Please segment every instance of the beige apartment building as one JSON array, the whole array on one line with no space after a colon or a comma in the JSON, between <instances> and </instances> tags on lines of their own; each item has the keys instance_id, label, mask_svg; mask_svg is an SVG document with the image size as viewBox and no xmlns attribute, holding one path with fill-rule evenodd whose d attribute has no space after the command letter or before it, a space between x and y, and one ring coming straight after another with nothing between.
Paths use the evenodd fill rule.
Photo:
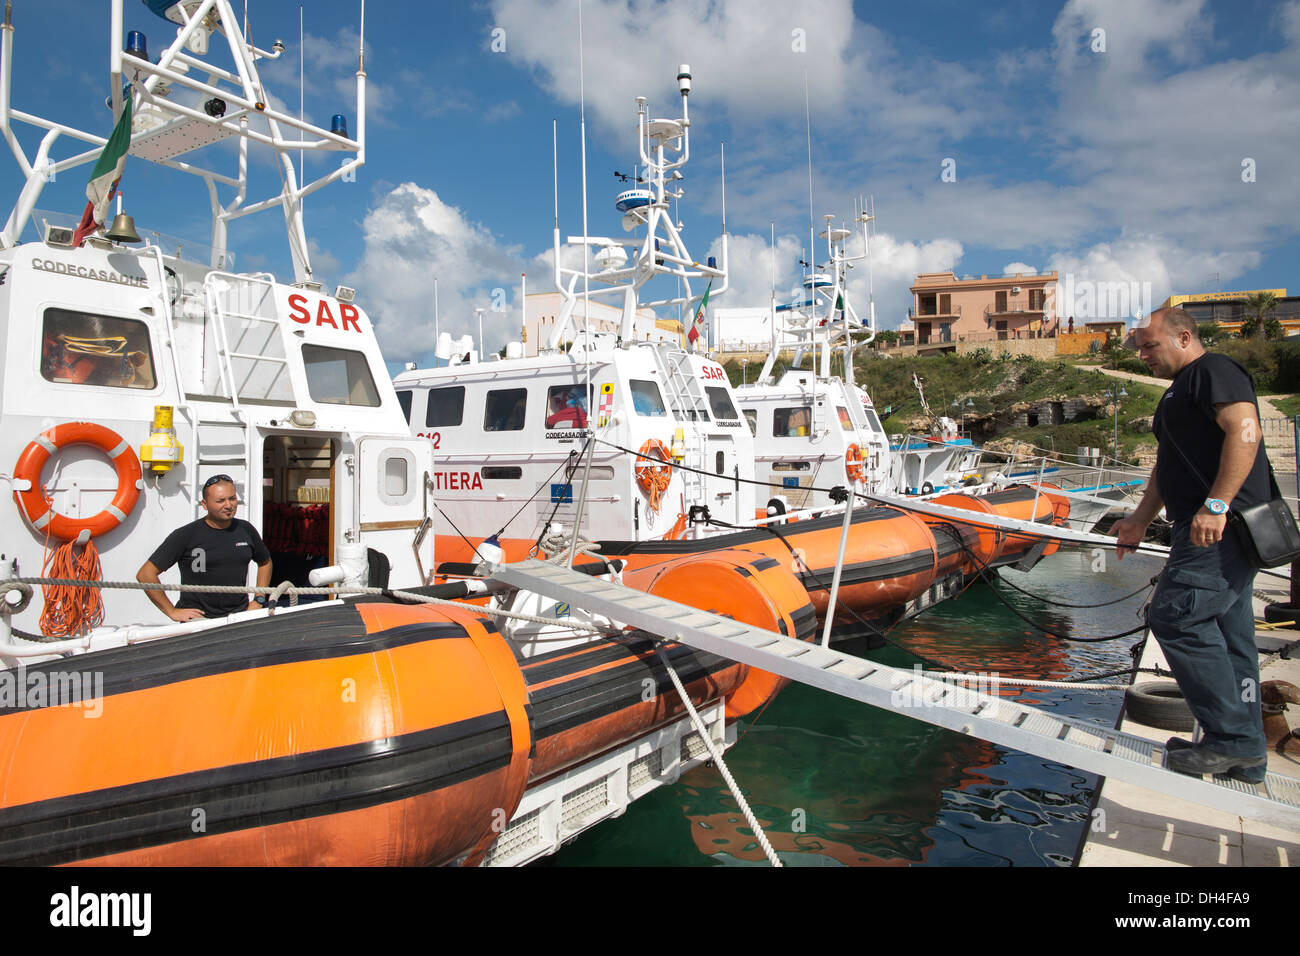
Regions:
<instances>
[{"instance_id":1,"label":"beige apartment building","mask_svg":"<svg viewBox=\"0 0 1300 956\"><path fill-rule=\"evenodd\" d=\"M914 299L910 317L914 325L917 351L956 351L958 344L1041 338L1065 333L1055 309L1055 289L1058 272L1039 274L1018 274L959 279L952 272L919 274L910 290Z\"/></svg>"},{"instance_id":2,"label":"beige apartment building","mask_svg":"<svg viewBox=\"0 0 1300 956\"><path fill-rule=\"evenodd\" d=\"M534 357L553 332L563 301L559 292L529 293L526 297L526 317L522 331L525 355ZM651 309L638 309L634 323L634 338L643 341L662 341L681 345L684 340L680 323L674 319L658 319ZM587 326L595 333L617 334L622 318L622 310L593 299L585 309ZM575 328L571 324L563 341L572 342ZM584 307L580 304L576 310L579 316L583 315ZM577 324L581 327L583 319L579 318Z\"/></svg>"}]
</instances>

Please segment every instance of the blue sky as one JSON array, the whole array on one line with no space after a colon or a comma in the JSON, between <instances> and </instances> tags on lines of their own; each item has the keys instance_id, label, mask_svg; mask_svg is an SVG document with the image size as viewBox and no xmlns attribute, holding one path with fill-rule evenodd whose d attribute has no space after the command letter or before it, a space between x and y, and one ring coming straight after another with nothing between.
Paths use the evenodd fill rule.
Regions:
<instances>
[{"instance_id":1,"label":"blue sky","mask_svg":"<svg viewBox=\"0 0 1300 956\"><path fill-rule=\"evenodd\" d=\"M1300 1L1100 0L888 4L827 0L583 0L590 214L592 234L619 235L614 169L629 172L635 147L635 95L647 95L655 115L676 116L675 74L681 61L693 68L692 153L679 214L696 258L716 251L721 209L719 148L725 142L732 287L717 307L763 305L770 284L769 225L777 232L778 290L796 284L810 221L803 82L811 98L814 215L850 216L855 196L872 194L877 212L872 267L879 325L891 328L904 318L915 273L952 269L960 275L1055 268L1080 280L1148 283L1154 304L1172 292L1273 287L1299 292ZM528 271L530 292L551 289L552 119L558 121L561 229L580 233L577 0L485 0L457 5L372 0L367 4L368 161L355 182L335 184L307 200L307 225L319 278L355 286L392 362L430 360L433 277L438 276L443 330L470 331L474 305L491 306L492 289L504 288L507 313L487 313L489 343L518 334L518 273ZM107 135L108 4L86 0L17 0L13 106ZM354 83L359 3L311 0L305 11L306 113L319 123L342 111L356 130ZM203 243L209 234L206 192L199 181L132 159L121 185L139 226ZM289 50L263 73L274 97L296 112L298 99L298 3L249 0L250 37L263 48L281 37ZM237 222L230 236L240 267L290 275L282 218L273 210ZM48 186L38 206L75 215L84 204L84 175L77 169ZM136 0L125 0L127 28L145 30L155 59L172 30ZM254 197L275 191L275 168L262 156L254 163ZM16 164L0 163L0 187L12 198L20 186ZM862 312L868 271L860 266L851 288ZM232 149L209 147L215 168L232 168ZM956 180L943 181L945 159Z\"/></svg>"}]
</instances>

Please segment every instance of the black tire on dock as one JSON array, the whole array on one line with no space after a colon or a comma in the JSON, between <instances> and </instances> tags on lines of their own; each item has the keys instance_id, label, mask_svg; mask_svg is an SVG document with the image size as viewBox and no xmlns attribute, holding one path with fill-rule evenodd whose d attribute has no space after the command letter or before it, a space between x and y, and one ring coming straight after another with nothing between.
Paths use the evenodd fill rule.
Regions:
<instances>
[{"instance_id":1,"label":"black tire on dock","mask_svg":"<svg viewBox=\"0 0 1300 956\"><path fill-rule=\"evenodd\" d=\"M1176 682L1162 681L1136 684L1125 691L1125 715L1129 718L1150 727L1174 731L1191 731L1195 725L1195 720Z\"/></svg>"},{"instance_id":2,"label":"black tire on dock","mask_svg":"<svg viewBox=\"0 0 1300 956\"><path fill-rule=\"evenodd\" d=\"M1264 613L1265 620L1272 623L1288 623L1295 624L1300 623L1300 605L1292 603L1265 604Z\"/></svg>"}]
</instances>

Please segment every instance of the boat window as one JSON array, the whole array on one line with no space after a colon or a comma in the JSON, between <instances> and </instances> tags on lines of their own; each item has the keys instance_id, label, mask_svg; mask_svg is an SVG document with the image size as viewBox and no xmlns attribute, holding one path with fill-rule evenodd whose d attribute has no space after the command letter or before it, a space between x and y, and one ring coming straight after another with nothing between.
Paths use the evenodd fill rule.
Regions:
<instances>
[{"instance_id":1,"label":"boat window","mask_svg":"<svg viewBox=\"0 0 1300 956\"><path fill-rule=\"evenodd\" d=\"M148 326L142 321L103 316L49 307L44 313L42 348L40 368L42 377L51 382L152 390L156 384Z\"/></svg>"},{"instance_id":2,"label":"boat window","mask_svg":"<svg viewBox=\"0 0 1300 956\"><path fill-rule=\"evenodd\" d=\"M849 410L845 407L841 406L837 406L837 411L840 423L843 431L850 432L854 431L854 426L851 420Z\"/></svg>"},{"instance_id":3,"label":"boat window","mask_svg":"<svg viewBox=\"0 0 1300 956\"><path fill-rule=\"evenodd\" d=\"M493 390L488 392L485 408L483 429L489 432L522 430L524 426L527 395L527 388Z\"/></svg>"},{"instance_id":4,"label":"boat window","mask_svg":"<svg viewBox=\"0 0 1300 956\"><path fill-rule=\"evenodd\" d=\"M567 428L576 429L586 428L588 423L588 410L590 406L590 388L579 384L554 385L548 389L547 410L544 427L549 429L556 428L563 429Z\"/></svg>"},{"instance_id":5,"label":"boat window","mask_svg":"<svg viewBox=\"0 0 1300 956\"><path fill-rule=\"evenodd\" d=\"M807 461L777 461L772 464L773 471L806 471L810 470L811 464Z\"/></svg>"},{"instance_id":6,"label":"boat window","mask_svg":"<svg viewBox=\"0 0 1300 956\"><path fill-rule=\"evenodd\" d=\"M757 429L757 411L753 409L745 409L743 413L746 420L748 422L751 434L756 435Z\"/></svg>"},{"instance_id":7,"label":"boat window","mask_svg":"<svg viewBox=\"0 0 1300 956\"><path fill-rule=\"evenodd\" d=\"M715 386L707 386L706 391L713 416L715 420L735 420L739 417L732 403L727 389Z\"/></svg>"},{"instance_id":8,"label":"boat window","mask_svg":"<svg viewBox=\"0 0 1300 956\"><path fill-rule=\"evenodd\" d=\"M610 466L598 465L591 465L589 472L582 463L566 465L564 472L566 481L581 481L584 475L588 473L591 480L612 480L615 476L614 468Z\"/></svg>"},{"instance_id":9,"label":"boat window","mask_svg":"<svg viewBox=\"0 0 1300 956\"><path fill-rule=\"evenodd\" d=\"M810 434L811 412L811 406L796 406L798 407L776 408L773 415L773 437L789 437L806 436Z\"/></svg>"},{"instance_id":10,"label":"boat window","mask_svg":"<svg viewBox=\"0 0 1300 956\"><path fill-rule=\"evenodd\" d=\"M482 479L506 479L511 480L522 478L522 469L518 466L485 466L481 469Z\"/></svg>"},{"instance_id":11,"label":"boat window","mask_svg":"<svg viewBox=\"0 0 1300 956\"><path fill-rule=\"evenodd\" d=\"M445 427L462 425L465 390L464 386L447 387L432 389L428 392L428 403L426 411L425 427Z\"/></svg>"},{"instance_id":12,"label":"boat window","mask_svg":"<svg viewBox=\"0 0 1300 956\"><path fill-rule=\"evenodd\" d=\"M404 505L413 500L415 489L416 462L412 452L404 448L389 447L382 450L379 455L376 473L378 497L383 503L393 506Z\"/></svg>"},{"instance_id":13,"label":"boat window","mask_svg":"<svg viewBox=\"0 0 1300 956\"><path fill-rule=\"evenodd\" d=\"M397 392L398 402L409 425L411 416L412 400L412 392L408 390L402 390Z\"/></svg>"},{"instance_id":14,"label":"boat window","mask_svg":"<svg viewBox=\"0 0 1300 956\"><path fill-rule=\"evenodd\" d=\"M725 468L725 453L720 450L716 452L715 461L715 470L718 475L723 475Z\"/></svg>"},{"instance_id":15,"label":"boat window","mask_svg":"<svg viewBox=\"0 0 1300 956\"><path fill-rule=\"evenodd\" d=\"M873 409L864 407L864 412L871 430L878 433L884 431L883 426Z\"/></svg>"},{"instance_id":16,"label":"boat window","mask_svg":"<svg viewBox=\"0 0 1300 956\"><path fill-rule=\"evenodd\" d=\"M366 356L360 351L303 343L302 353L309 392L312 400L318 403L376 407L381 404L380 396L371 375Z\"/></svg>"},{"instance_id":17,"label":"boat window","mask_svg":"<svg viewBox=\"0 0 1300 956\"><path fill-rule=\"evenodd\" d=\"M664 417L667 413L659 388L653 381L639 380L629 380L629 385L632 393L634 410L639 415L653 417Z\"/></svg>"}]
</instances>

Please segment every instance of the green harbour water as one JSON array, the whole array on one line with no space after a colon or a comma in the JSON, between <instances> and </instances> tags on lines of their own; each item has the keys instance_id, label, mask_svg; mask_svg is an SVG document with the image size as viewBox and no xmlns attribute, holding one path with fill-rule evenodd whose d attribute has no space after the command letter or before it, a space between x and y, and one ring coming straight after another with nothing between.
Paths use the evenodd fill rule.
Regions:
<instances>
[{"instance_id":1,"label":"green harbour water","mask_svg":"<svg viewBox=\"0 0 1300 956\"><path fill-rule=\"evenodd\" d=\"M1097 781L1095 775L799 685L789 685L758 716L741 722L739 742L726 753L726 762L785 866L1070 866L1088 825ZM1047 631L1019 620L982 581L956 598L896 627L888 636L891 645L864 655L902 669L937 662L962 671L1059 680L1131 666L1129 649L1142 635L1096 644L1068 642L1061 635L1096 636L1131 629L1149 592L1117 604L1100 606L1140 588L1160 569L1160 560L1134 555L1119 563L1111 552L1055 554L1027 573L1003 570L1003 578L1033 593L1031 597L1000 586L1006 601ZM716 767L702 766L633 803L624 815L586 831L541 866L767 866L766 859ZM1123 698L1120 691L1005 689L1004 697L1113 727ZM1088 606L1062 609L1040 599Z\"/></svg>"}]
</instances>

